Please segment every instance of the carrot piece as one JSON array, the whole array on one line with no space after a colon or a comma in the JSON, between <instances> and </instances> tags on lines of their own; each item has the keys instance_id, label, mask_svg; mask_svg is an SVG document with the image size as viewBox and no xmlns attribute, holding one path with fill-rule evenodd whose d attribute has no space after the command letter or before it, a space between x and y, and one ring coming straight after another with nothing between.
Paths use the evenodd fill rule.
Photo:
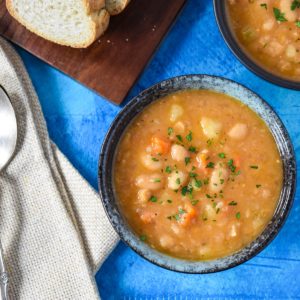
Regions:
<instances>
[{"instance_id":1,"label":"carrot piece","mask_svg":"<svg viewBox=\"0 0 300 300\"><path fill-rule=\"evenodd\" d=\"M167 154L170 150L171 145L170 141L164 139L157 136L153 136L151 140L152 152L153 155L163 154Z\"/></svg>"},{"instance_id":2,"label":"carrot piece","mask_svg":"<svg viewBox=\"0 0 300 300\"><path fill-rule=\"evenodd\" d=\"M207 164L208 154L206 153L199 153L196 157L196 159L198 163L198 168L202 170L202 171L206 176L208 173L208 169L206 168Z\"/></svg>"},{"instance_id":3,"label":"carrot piece","mask_svg":"<svg viewBox=\"0 0 300 300\"><path fill-rule=\"evenodd\" d=\"M179 222L182 226L188 226L192 221L192 220L196 218L197 214L197 212L195 208L189 205L185 205L184 207L185 213L183 214L182 215Z\"/></svg>"}]
</instances>

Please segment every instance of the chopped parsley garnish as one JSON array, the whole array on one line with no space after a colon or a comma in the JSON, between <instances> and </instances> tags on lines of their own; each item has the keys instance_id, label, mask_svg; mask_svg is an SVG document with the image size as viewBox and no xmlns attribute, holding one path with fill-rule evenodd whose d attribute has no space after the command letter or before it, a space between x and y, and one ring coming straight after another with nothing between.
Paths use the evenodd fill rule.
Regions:
<instances>
[{"instance_id":1,"label":"chopped parsley garnish","mask_svg":"<svg viewBox=\"0 0 300 300\"><path fill-rule=\"evenodd\" d=\"M183 139L181 135L176 135L177 139L181 142L183 142Z\"/></svg>"},{"instance_id":2,"label":"chopped parsley garnish","mask_svg":"<svg viewBox=\"0 0 300 300\"><path fill-rule=\"evenodd\" d=\"M191 158L189 157L185 157L185 165L187 165L191 162Z\"/></svg>"},{"instance_id":3,"label":"chopped parsley garnish","mask_svg":"<svg viewBox=\"0 0 300 300\"><path fill-rule=\"evenodd\" d=\"M208 147L212 146L213 142L213 139L209 139L208 141L207 139L207 143Z\"/></svg>"},{"instance_id":4,"label":"chopped parsley garnish","mask_svg":"<svg viewBox=\"0 0 300 300\"><path fill-rule=\"evenodd\" d=\"M184 209L180 208L179 207L178 213L174 215L173 215L166 217L170 220L175 219L177 221L179 221L180 220L182 215L186 213L186 211Z\"/></svg>"},{"instance_id":5,"label":"chopped parsley garnish","mask_svg":"<svg viewBox=\"0 0 300 300\"><path fill-rule=\"evenodd\" d=\"M193 189L193 187L189 185L188 186L184 186L182 189L181 194L184 196L188 195L186 194L192 195Z\"/></svg>"},{"instance_id":6,"label":"chopped parsley garnish","mask_svg":"<svg viewBox=\"0 0 300 300\"><path fill-rule=\"evenodd\" d=\"M265 3L261 3L260 5L261 7L266 9L267 11L267 4Z\"/></svg>"},{"instance_id":7,"label":"chopped parsley garnish","mask_svg":"<svg viewBox=\"0 0 300 300\"><path fill-rule=\"evenodd\" d=\"M227 164L232 173L234 173L236 169L236 166L234 166L234 162L233 159L230 159Z\"/></svg>"},{"instance_id":8,"label":"chopped parsley garnish","mask_svg":"<svg viewBox=\"0 0 300 300\"><path fill-rule=\"evenodd\" d=\"M219 153L218 156L223 159L227 157L226 156L225 153Z\"/></svg>"},{"instance_id":9,"label":"chopped parsley garnish","mask_svg":"<svg viewBox=\"0 0 300 300\"><path fill-rule=\"evenodd\" d=\"M197 205L199 202L199 200L192 200L191 203L193 206Z\"/></svg>"},{"instance_id":10,"label":"chopped parsley garnish","mask_svg":"<svg viewBox=\"0 0 300 300\"><path fill-rule=\"evenodd\" d=\"M296 21L295 24L296 26L300 28L300 21Z\"/></svg>"},{"instance_id":11,"label":"chopped parsley garnish","mask_svg":"<svg viewBox=\"0 0 300 300\"><path fill-rule=\"evenodd\" d=\"M300 1L298 0L294 0L291 5L291 9L293 12L296 8L300 8Z\"/></svg>"},{"instance_id":12,"label":"chopped parsley garnish","mask_svg":"<svg viewBox=\"0 0 300 300\"><path fill-rule=\"evenodd\" d=\"M172 200L170 199L167 200L168 203L172 203Z\"/></svg>"},{"instance_id":13,"label":"chopped parsley garnish","mask_svg":"<svg viewBox=\"0 0 300 300\"><path fill-rule=\"evenodd\" d=\"M224 184L224 179L220 179L220 184Z\"/></svg>"},{"instance_id":14,"label":"chopped parsley garnish","mask_svg":"<svg viewBox=\"0 0 300 300\"><path fill-rule=\"evenodd\" d=\"M189 175L191 178L197 177L198 175L196 173L190 172Z\"/></svg>"},{"instance_id":15,"label":"chopped parsley garnish","mask_svg":"<svg viewBox=\"0 0 300 300\"><path fill-rule=\"evenodd\" d=\"M239 212L236 213L236 218L239 219L240 219L241 215L241 213Z\"/></svg>"},{"instance_id":16,"label":"chopped parsley garnish","mask_svg":"<svg viewBox=\"0 0 300 300\"><path fill-rule=\"evenodd\" d=\"M258 169L258 166L256 165L251 165L250 168L253 169Z\"/></svg>"},{"instance_id":17,"label":"chopped parsley garnish","mask_svg":"<svg viewBox=\"0 0 300 300\"><path fill-rule=\"evenodd\" d=\"M147 236L145 235L141 235L140 238L141 241L146 241L147 240Z\"/></svg>"},{"instance_id":18,"label":"chopped parsley garnish","mask_svg":"<svg viewBox=\"0 0 300 300\"><path fill-rule=\"evenodd\" d=\"M220 211L220 208L217 208L216 213L217 215Z\"/></svg>"},{"instance_id":19,"label":"chopped parsley garnish","mask_svg":"<svg viewBox=\"0 0 300 300\"><path fill-rule=\"evenodd\" d=\"M256 188L260 188L261 186L261 184L256 184Z\"/></svg>"},{"instance_id":20,"label":"chopped parsley garnish","mask_svg":"<svg viewBox=\"0 0 300 300\"><path fill-rule=\"evenodd\" d=\"M206 185L210 184L209 183L209 178L207 178L203 180L203 184Z\"/></svg>"},{"instance_id":21,"label":"chopped parsley garnish","mask_svg":"<svg viewBox=\"0 0 300 300\"><path fill-rule=\"evenodd\" d=\"M162 179L157 178L153 179L154 184L155 183L158 183L162 181L160 180Z\"/></svg>"},{"instance_id":22,"label":"chopped parsley garnish","mask_svg":"<svg viewBox=\"0 0 300 300\"><path fill-rule=\"evenodd\" d=\"M178 179L177 177L176 182L179 186L181 182L179 177Z\"/></svg>"},{"instance_id":23,"label":"chopped parsley garnish","mask_svg":"<svg viewBox=\"0 0 300 300\"><path fill-rule=\"evenodd\" d=\"M285 18L285 14L280 11L281 10L277 8L273 8L273 12L275 17L278 22L285 22L288 20Z\"/></svg>"},{"instance_id":24,"label":"chopped parsley garnish","mask_svg":"<svg viewBox=\"0 0 300 300\"><path fill-rule=\"evenodd\" d=\"M207 168L214 168L214 164L215 165L213 162L209 162L206 167Z\"/></svg>"},{"instance_id":25,"label":"chopped parsley garnish","mask_svg":"<svg viewBox=\"0 0 300 300\"><path fill-rule=\"evenodd\" d=\"M192 140L192 133L190 130L189 133L186 137L186 138L190 143Z\"/></svg>"},{"instance_id":26,"label":"chopped parsley garnish","mask_svg":"<svg viewBox=\"0 0 300 300\"><path fill-rule=\"evenodd\" d=\"M154 157L150 158L153 160L151 161L157 162L160 160Z\"/></svg>"},{"instance_id":27,"label":"chopped parsley garnish","mask_svg":"<svg viewBox=\"0 0 300 300\"><path fill-rule=\"evenodd\" d=\"M198 180L195 178L194 186L198 188L201 188L202 186L202 182L199 180Z\"/></svg>"},{"instance_id":28,"label":"chopped parsley garnish","mask_svg":"<svg viewBox=\"0 0 300 300\"><path fill-rule=\"evenodd\" d=\"M237 202L233 201L232 201L227 205L232 206L236 206L237 204Z\"/></svg>"},{"instance_id":29,"label":"chopped parsley garnish","mask_svg":"<svg viewBox=\"0 0 300 300\"><path fill-rule=\"evenodd\" d=\"M206 196L209 200L210 199L212 198L213 197L208 194L206 194Z\"/></svg>"},{"instance_id":30,"label":"chopped parsley garnish","mask_svg":"<svg viewBox=\"0 0 300 300\"><path fill-rule=\"evenodd\" d=\"M195 153L197 151L196 148L197 147L190 146L188 150L189 151L193 153Z\"/></svg>"},{"instance_id":31,"label":"chopped parsley garnish","mask_svg":"<svg viewBox=\"0 0 300 300\"><path fill-rule=\"evenodd\" d=\"M149 200L149 201L154 203L157 202L158 198L157 200L157 197L153 196L151 196Z\"/></svg>"},{"instance_id":32,"label":"chopped parsley garnish","mask_svg":"<svg viewBox=\"0 0 300 300\"><path fill-rule=\"evenodd\" d=\"M169 166L167 166L165 170L165 172L170 174L172 172L172 168Z\"/></svg>"},{"instance_id":33,"label":"chopped parsley garnish","mask_svg":"<svg viewBox=\"0 0 300 300\"><path fill-rule=\"evenodd\" d=\"M172 135L173 131L173 128L169 127L168 130L168 136Z\"/></svg>"}]
</instances>

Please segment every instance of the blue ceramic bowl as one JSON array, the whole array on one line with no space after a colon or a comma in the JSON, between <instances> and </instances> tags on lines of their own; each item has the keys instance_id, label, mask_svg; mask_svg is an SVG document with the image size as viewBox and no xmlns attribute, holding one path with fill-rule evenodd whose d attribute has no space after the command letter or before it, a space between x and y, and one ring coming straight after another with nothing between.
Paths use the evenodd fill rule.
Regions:
<instances>
[{"instance_id":1,"label":"blue ceramic bowl","mask_svg":"<svg viewBox=\"0 0 300 300\"><path fill-rule=\"evenodd\" d=\"M250 259L264 249L275 237L284 223L292 206L296 182L296 165L292 143L286 130L280 119L269 105L256 94L245 87L235 82L223 78L205 75L189 75L172 78L157 84L141 93L130 102L124 108L115 119L107 135L102 148L99 161L99 189L102 201L109 219L112 225L122 240L141 256L155 264L170 270L189 273L209 273L224 270L238 265ZM238 99L249 106L253 110L265 121L272 133L277 144L283 164L284 173L283 182L283 186L277 208L272 219L259 237L243 249L229 256L223 258L207 261L192 261L175 258L159 252L142 242L130 227L123 216L118 204L118 198L115 192L113 180L115 156L118 144L124 133L127 127L137 115L145 109L148 105L169 94L178 91L188 89L207 89L226 94Z\"/></svg>"}]
</instances>

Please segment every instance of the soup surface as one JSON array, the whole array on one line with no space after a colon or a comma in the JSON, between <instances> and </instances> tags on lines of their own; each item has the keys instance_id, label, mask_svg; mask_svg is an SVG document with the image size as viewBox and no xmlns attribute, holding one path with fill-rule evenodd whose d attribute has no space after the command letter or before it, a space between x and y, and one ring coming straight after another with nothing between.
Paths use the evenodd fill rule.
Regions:
<instances>
[{"instance_id":1,"label":"soup surface","mask_svg":"<svg viewBox=\"0 0 300 300\"><path fill-rule=\"evenodd\" d=\"M222 257L237 251L252 241L260 234L272 217L277 204L282 185L282 164L274 139L266 125L253 111L239 101L225 95L206 90L190 90L176 93L163 98L147 107L129 126L120 142L117 152L114 171L115 187L121 209L129 224L141 239L157 250L176 257L192 260L204 260Z\"/></svg>"},{"instance_id":2,"label":"soup surface","mask_svg":"<svg viewBox=\"0 0 300 300\"><path fill-rule=\"evenodd\" d=\"M282 77L285 77L295 81L300 81L300 1L288 0L226 0L228 3L228 10L232 27L239 42L254 59L268 70Z\"/></svg>"}]
</instances>

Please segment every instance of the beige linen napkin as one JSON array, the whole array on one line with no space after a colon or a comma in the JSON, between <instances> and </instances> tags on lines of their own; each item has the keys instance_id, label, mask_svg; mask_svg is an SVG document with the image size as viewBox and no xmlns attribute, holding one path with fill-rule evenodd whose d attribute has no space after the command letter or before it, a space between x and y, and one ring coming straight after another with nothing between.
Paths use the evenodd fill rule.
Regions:
<instances>
[{"instance_id":1,"label":"beige linen napkin","mask_svg":"<svg viewBox=\"0 0 300 300\"><path fill-rule=\"evenodd\" d=\"M0 175L0 235L4 250L5 259L10 277L10 293L13 299L81 299L97 299L99 295L94 280L94 273L116 244L118 238L108 221L98 196L81 176L76 171L56 147L50 142L38 99L22 62L14 50L7 42L0 38L0 83L6 90L10 97L17 114L19 134L17 149L14 158L8 166Z\"/></svg>"}]
</instances>

